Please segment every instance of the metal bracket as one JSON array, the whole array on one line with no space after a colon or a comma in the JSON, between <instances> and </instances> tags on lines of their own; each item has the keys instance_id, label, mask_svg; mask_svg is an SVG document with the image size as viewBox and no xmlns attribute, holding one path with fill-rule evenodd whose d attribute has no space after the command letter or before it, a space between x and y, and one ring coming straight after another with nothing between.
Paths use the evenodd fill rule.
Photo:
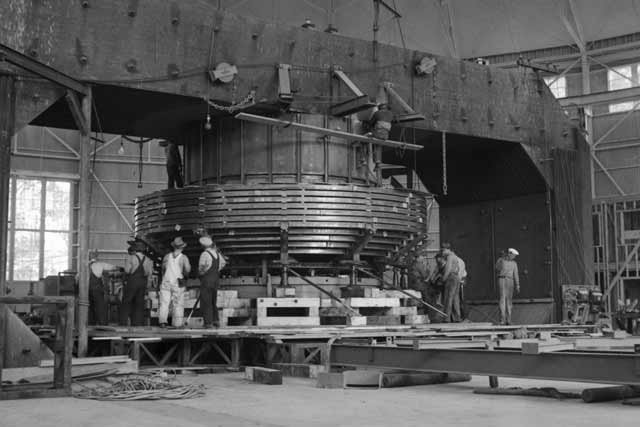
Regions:
<instances>
[{"instance_id":1,"label":"metal bracket","mask_svg":"<svg viewBox=\"0 0 640 427\"><path fill-rule=\"evenodd\" d=\"M84 118L81 107L81 103L76 94L72 90L67 90L67 93L65 97L69 106L71 113L76 124L81 133L85 135L89 133L90 131L89 127Z\"/></svg>"},{"instance_id":2,"label":"metal bracket","mask_svg":"<svg viewBox=\"0 0 640 427\"><path fill-rule=\"evenodd\" d=\"M396 116L394 121L399 123L425 120L424 116L418 113L393 89L393 84L389 82L382 82L381 85L385 93L392 99L399 104L405 113L405 114Z\"/></svg>"},{"instance_id":3,"label":"metal bracket","mask_svg":"<svg viewBox=\"0 0 640 427\"><path fill-rule=\"evenodd\" d=\"M291 84L290 75L291 65L287 64L279 64L278 69L279 88L278 97L280 101L284 103L289 104L293 102L293 95L291 89Z\"/></svg>"}]
</instances>

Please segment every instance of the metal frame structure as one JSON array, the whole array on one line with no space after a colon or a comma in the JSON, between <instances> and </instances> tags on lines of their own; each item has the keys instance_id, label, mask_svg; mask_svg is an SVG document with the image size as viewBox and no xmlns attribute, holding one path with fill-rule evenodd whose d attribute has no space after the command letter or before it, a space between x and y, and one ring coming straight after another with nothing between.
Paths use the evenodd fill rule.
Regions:
<instances>
[{"instance_id":1,"label":"metal frame structure","mask_svg":"<svg viewBox=\"0 0 640 427\"><path fill-rule=\"evenodd\" d=\"M524 354L520 351L477 349L435 349L415 350L409 347L376 346L338 343L331 347L330 358L332 366L365 367L387 369L402 369L415 371L446 372L494 376L600 383L609 384L640 385L640 355L635 353L575 352L555 352L535 354Z\"/></svg>"},{"instance_id":2,"label":"metal frame structure","mask_svg":"<svg viewBox=\"0 0 640 427\"><path fill-rule=\"evenodd\" d=\"M11 297L0 297L0 381L5 354L4 349L8 344L6 340L7 332L7 323L5 319L9 304L55 304L57 308L57 314L56 337L52 347L54 354L54 369L53 384L28 384L0 385L0 400L22 398L37 398L70 396L72 375L71 371L72 361L72 353L74 341L74 321L75 299L71 297L25 297L21 298Z\"/></svg>"}]
</instances>

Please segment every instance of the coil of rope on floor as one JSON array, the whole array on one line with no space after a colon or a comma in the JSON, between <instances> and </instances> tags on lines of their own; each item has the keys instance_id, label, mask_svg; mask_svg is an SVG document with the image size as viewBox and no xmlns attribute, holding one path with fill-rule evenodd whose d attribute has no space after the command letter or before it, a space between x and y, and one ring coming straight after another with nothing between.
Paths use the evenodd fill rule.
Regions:
<instances>
[{"instance_id":1,"label":"coil of rope on floor","mask_svg":"<svg viewBox=\"0 0 640 427\"><path fill-rule=\"evenodd\" d=\"M174 378L167 377L166 374L156 373L145 374L139 373L127 375L125 378L118 380L107 386L88 386L75 381L74 384L80 386L81 390L74 392L73 396L77 398L99 400L137 400L186 399L204 396L205 393L203 385L193 384L182 384Z\"/></svg>"}]
</instances>

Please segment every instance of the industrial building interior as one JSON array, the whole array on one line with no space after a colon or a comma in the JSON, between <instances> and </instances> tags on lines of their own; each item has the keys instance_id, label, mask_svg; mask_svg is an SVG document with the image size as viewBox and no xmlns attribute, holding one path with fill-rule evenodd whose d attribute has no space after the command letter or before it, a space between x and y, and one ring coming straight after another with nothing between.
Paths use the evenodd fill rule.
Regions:
<instances>
[{"instance_id":1,"label":"industrial building interior","mask_svg":"<svg viewBox=\"0 0 640 427\"><path fill-rule=\"evenodd\" d=\"M349 425L631 425L640 397L640 0L109 0L0 0L0 426L117 425L250 426Z\"/></svg>"}]
</instances>

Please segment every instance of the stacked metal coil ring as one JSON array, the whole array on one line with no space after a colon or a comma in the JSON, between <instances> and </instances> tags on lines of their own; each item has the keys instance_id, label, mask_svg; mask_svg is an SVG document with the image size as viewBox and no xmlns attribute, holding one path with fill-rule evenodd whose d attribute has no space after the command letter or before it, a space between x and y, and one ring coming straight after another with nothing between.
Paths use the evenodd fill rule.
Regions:
<instances>
[{"instance_id":1,"label":"stacked metal coil ring","mask_svg":"<svg viewBox=\"0 0 640 427\"><path fill-rule=\"evenodd\" d=\"M273 257L281 253L281 229L288 230L288 253L292 255L341 257L348 256L363 234L370 230L372 236L361 252L362 256L387 257L414 236L426 233L427 211L431 199L427 194L413 191L352 185L292 184L268 184L257 186L213 185L191 186L181 189L158 191L136 199L135 225L137 234L150 240L165 244L174 236L181 235L189 244L189 251L199 250L194 232L205 230L212 234L225 255L249 257Z\"/></svg>"}]
</instances>

